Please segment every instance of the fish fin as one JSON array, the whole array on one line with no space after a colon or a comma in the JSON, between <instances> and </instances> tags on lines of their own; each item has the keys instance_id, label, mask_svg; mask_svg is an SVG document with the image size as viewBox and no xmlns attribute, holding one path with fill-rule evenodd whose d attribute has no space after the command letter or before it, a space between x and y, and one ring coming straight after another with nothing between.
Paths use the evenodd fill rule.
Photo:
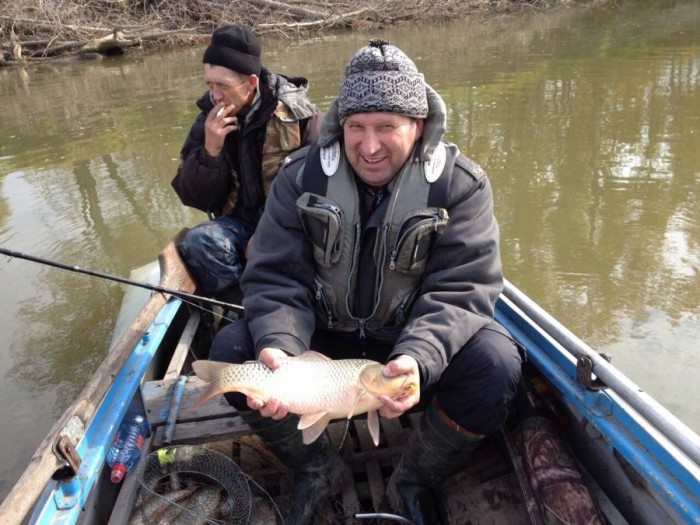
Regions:
<instances>
[{"instance_id":1,"label":"fish fin","mask_svg":"<svg viewBox=\"0 0 700 525\"><path fill-rule=\"evenodd\" d=\"M323 413L321 418L316 420L311 426L306 427L302 429L301 426L301 420L299 428L302 430L303 442L306 446L307 445L316 441L326 428L330 420L330 415L327 413Z\"/></svg>"},{"instance_id":2,"label":"fish fin","mask_svg":"<svg viewBox=\"0 0 700 525\"><path fill-rule=\"evenodd\" d=\"M312 350L308 350L298 355L292 357L292 359L315 362L318 361L331 361L332 359L325 355Z\"/></svg>"},{"instance_id":3,"label":"fish fin","mask_svg":"<svg viewBox=\"0 0 700 525\"><path fill-rule=\"evenodd\" d=\"M375 446L378 446L379 442L380 427L378 413L375 409L368 412L367 420L368 424L368 428Z\"/></svg>"},{"instance_id":4,"label":"fish fin","mask_svg":"<svg viewBox=\"0 0 700 525\"><path fill-rule=\"evenodd\" d=\"M361 390L358 394L348 414L347 419L351 419L355 414L355 411L357 406L359 402L362 398L365 393L365 390Z\"/></svg>"},{"instance_id":5,"label":"fish fin","mask_svg":"<svg viewBox=\"0 0 700 525\"><path fill-rule=\"evenodd\" d=\"M227 366L227 363L205 360L197 360L192 363L193 369L198 378L206 382L205 387L200 395L191 408L193 410L205 403L208 400L223 393L224 391L219 378L223 367Z\"/></svg>"},{"instance_id":6,"label":"fish fin","mask_svg":"<svg viewBox=\"0 0 700 525\"><path fill-rule=\"evenodd\" d=\"M312 414L306 414L302 415L301 414L297 429L303 430L314 425L316 422L325 417L328 416L328 412L326 411L316 413Z\"/></svg>"},{"instance_id":7,"label":"fish fin","mask_svg":"<svg viewBox=\"0 0 700 525\"><path fill-rule=\"evenodd\" d=\"M209 382L216 380L220 375L222 369L229 365L226 363L201 359L193 362L192 365L194 371L197 376L204 381Z\"/></svg>"},{"instance_id":8,"label":"fish fin","mask_svg":"<svg viewBox=\"0 0 700 525\"><path fill-rule=\"evenodd\" d=\"M215 396L223 394L225 391L220 385L219 381L211 381L213 382L206 383L205 387L191 408L193 410L197 408Z\"/></svg>"}]
</instances>

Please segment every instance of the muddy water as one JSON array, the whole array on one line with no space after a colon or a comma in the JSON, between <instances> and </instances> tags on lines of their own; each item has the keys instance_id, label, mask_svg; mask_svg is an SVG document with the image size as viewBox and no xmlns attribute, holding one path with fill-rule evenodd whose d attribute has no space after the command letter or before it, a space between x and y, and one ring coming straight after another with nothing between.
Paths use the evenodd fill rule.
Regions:
<instances>
[{"instance_id":1,"label":"muddy water","mask_svg":"<svg viewBox=\"0 0 700 525\"><path fill-rule=\"evenodd\" d=\"M273 70L310 78L312 98L325 109L335 93L344 62L373 35L387 37L413 57L431 85L442 94L449 108L448 137L485 168L491 177L501 229L505 273L514 283L595 348L612 355L614 363L696 431L700 429L700 208L700 4L692 1L644 1L586 13L572 10L450 22L433 26L413 25L390 31L346 33L298 43L266 36L264 62ZM203 92L201 47L90 63L71 63L0 70L0 246L120 275L154 259L158 251L180 228L205 219L202 213L183 207L170 187L181 144L195 114L194 100ZM56 417L71 402L105 354L124 292L124 286L0 255L0 497L5 496Z\"/></svg>"}]
</instances>

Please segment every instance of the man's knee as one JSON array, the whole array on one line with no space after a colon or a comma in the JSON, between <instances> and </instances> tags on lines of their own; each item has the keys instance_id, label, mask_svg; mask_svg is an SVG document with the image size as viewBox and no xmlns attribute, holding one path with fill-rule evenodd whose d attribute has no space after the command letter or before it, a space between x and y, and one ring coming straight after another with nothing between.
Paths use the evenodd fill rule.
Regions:
<instances>
[{"instance_id":1,"label":"man's knee","mask_svg":"<svg viewBox=\"0 0 700 525\"><path fill-rule=\"evenodd\" d=\"M244 267L243 251L241 247L245 246L244 234L220 221L214 220L197 225L188 232L178 244L178 250L202 292L207 293L217 293L238 284Z\"/></svg>"},{"instance_id":2,"label":"man's knee","mask_svg":"<svg viewBox=\"0 0 700 525\"><path fill-rule=\"evenodd\" d=\"M492 323L478 332L453 360L438 384L437 393L438 403L447 415L469 431L480 434L490 434L506 419L511 402L517 391L517 386L521 376L522 361L516 344L507 332L499 325Z\"/></svg>"},{"instance_id":3,"label":"man's knee","mask_svg":"<svg viewBox=\"0 0 700 525\"><path fill-rule=\"evenodd\" d=\"M247 322L244 319L231 323L222 328L215 336L210 349L209 358L211 360L232 363L241 363L255 359L255 353L252 339L249 332Z\"/></svg>"},{"instance_id":4,"label":"man's knee","mask_svg":"<svg viewBox=\"0 0 700 525\"><path fill-rule=\"evenodd\" d=\"M178 248L183 257L190 258L196 258L200 257L222 259L227 259L237 255L237 245L243 243L237 239L236 232L223 227L219 222L213 220L200 223L189 230L178 244Z\"/></svg>"},{"instance_id":5,"label":"man's knee","mask_svg":"<svg viewBox=\"0 0 700 525\"><path fill-rule=\"evenodd\" d=\"M492 368L488 373L496 391L501 391L513 395L521 377L522 367L522 359L518 348L512 336L499 324L493 322L480 331L473 347L473 351L480 352L485 360Z\"/></svg>"}]
</instances>

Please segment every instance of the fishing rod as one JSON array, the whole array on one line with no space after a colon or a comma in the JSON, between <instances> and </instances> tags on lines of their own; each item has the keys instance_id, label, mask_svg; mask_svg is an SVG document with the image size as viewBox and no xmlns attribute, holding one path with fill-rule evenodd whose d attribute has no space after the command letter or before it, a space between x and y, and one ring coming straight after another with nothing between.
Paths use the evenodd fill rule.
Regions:
<instances>
[{"instance_id":1,"label":"fishing rod","mask_svg":"<svg viewBox=\"0 0 700 525\"><path fill-rule=\"evenodd\" d=\"M97 271L87 269L74 265L67 264L54 260L31 255L0 247L0 253L10 257L22 259L66 270L89 275L158 292L162 293L166 293L182 299L186 299L192 301L198 301L232 310L243 313L244 309L242 306L217 300L213 298L205 297L169 288L151 284Z\"/></svg>"}]
</instances>

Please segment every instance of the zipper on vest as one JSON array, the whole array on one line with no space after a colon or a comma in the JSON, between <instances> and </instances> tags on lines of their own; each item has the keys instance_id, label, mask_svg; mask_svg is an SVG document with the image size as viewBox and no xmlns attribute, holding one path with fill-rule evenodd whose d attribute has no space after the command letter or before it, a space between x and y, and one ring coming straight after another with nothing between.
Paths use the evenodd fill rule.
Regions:
<instances>
[{"instance_id":1,"label":"zipper on vest","mask_svg":"<svg viewBox=\"0 0 700 525\"><path fill-rule=\"evenodd\" d=\"M315 292L315 296L316 300L320 303L326 314L327 322L327 328L332 330L333 326L332 310L329 301L322 284L316 277L314 280Z\"/></svg>"},{"instance_id":2,"label":"zipper on vest","mask_svg":"<svg viewBox=\"0 0 700 525\"><path fill-rule=\"evenodd\" d=\"M396 270L396 261L400 247L406 238L415 230L427 223L433 222L436 230L437 228L440 217L438 213L422 216L425 217L408 228L400 232L399 237L392 250L390 256L389 268L392 270Z\"/></svg>"},{"instance_id":3,"label":"zipper on vest","mask_svg":"<svg viewBox=\"0 0 700 525\"><path fill-rule=\"evenodd\" d=\"M350 300L351 292L354 288L353 283L355 280L355 275L358 263L359 249L361 234L361 224L355 224L355 233L354 235L351 262L346 285L345 305L347 314L350 319L358 320L359 319L352 314L353 310Z\"/></svg>"},{"instance_id":4,"label":"zipper on vest","mask_svg":"<svg viewBox=\"0 0 700 525\"><path fill-rule=\"evenodd\" d=\"M359 338L362 340L366 338L365 327L367 320L366 318L361 318L363 319L359 319Z\"/></svg>"},{"instance_id":5,"label":"zipper on vest","mask_svg":"<svg viewBox=\"0 0 700 525\"><path fill-rule=\"evenodd\" d=\"M365 329L367 322L374 318L379 307L384 278L384 263L387 251L387 244L389 225L387 224L383 226L380 244L380 254L378 258L376 280L375 285L376 293L374 301L373 309L369 316L365 318L359 319L360 339L366 338Z\"/></svg>"},{"instance_id":6,"label":"zipper on vest","mask_svg":"<svg viewBox=\"0 0 700 525\"><path fill-rule=\"evenodd\" d=\"M341 212L340 207L333 205L329 203L315 201L311 206L328 210L335 214L340 220L341 218Z\"/></svg>"},{"instance_id":7,"label":"zipper on vest","mask_svg":"<svg viewBox=\"0 0 700 525\"><path fill-rule=\"evenodd\" d=\"M409 303L414 299L418 289L416 288L404 298L398 306L396 310L396 323L401 324L405 321L406 317L406 309Z\"/></svg>"}]
</instances>

